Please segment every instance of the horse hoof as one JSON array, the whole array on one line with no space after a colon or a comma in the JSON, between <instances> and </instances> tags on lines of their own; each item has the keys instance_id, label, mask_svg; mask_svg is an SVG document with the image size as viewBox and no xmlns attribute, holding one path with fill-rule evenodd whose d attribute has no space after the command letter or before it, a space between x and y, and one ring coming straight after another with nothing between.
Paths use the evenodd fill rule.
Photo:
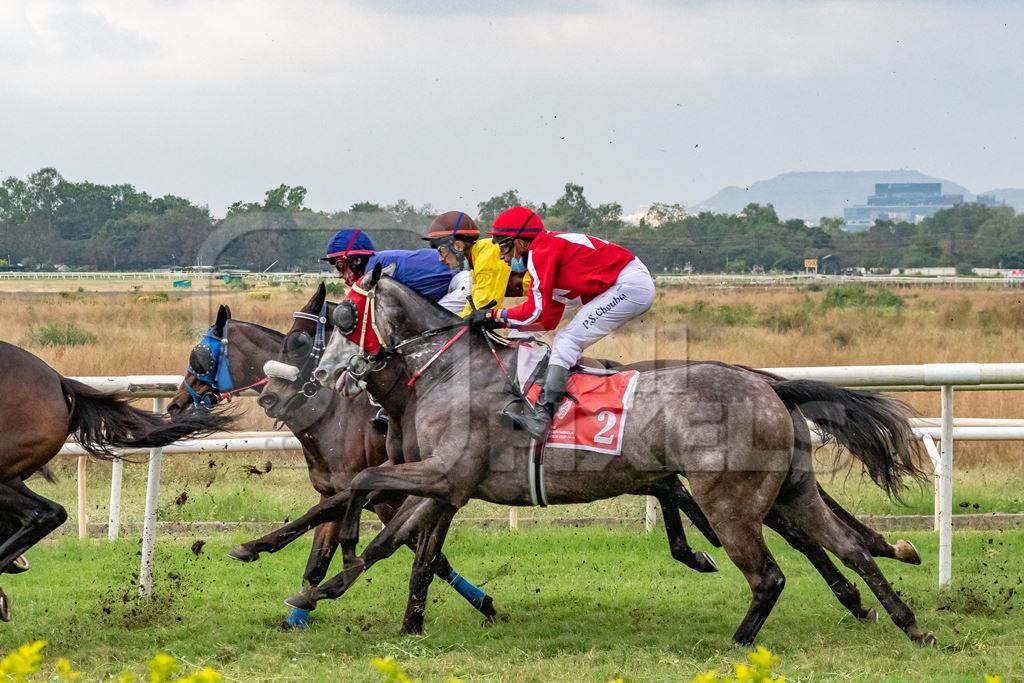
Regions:
<instances>
[{"instance_id":1,"label":"horse hoof","mask_svg":"<svg viewBox=\"0 0 1024 683\"><path fill-rule=\"evenodd\" d=\"M932 647L937 646L937 639L933 634L926 632L920 632L911 636L913 641L922 646L928 646Z\"/></svg>"},{"instance_id":2,"label":"horse hoof","mask_svg":"<svg viewBox=\"0 0 1024 683\"><path fill-rule=\"evenodd\" d=\"M701 551L694 554L691 563L688 565L695 570L702 573L711 573L718 572L719 568L713 558L705 552Z\"/></svg>"},{"instance_id":3,"label":"horse hoof","mask_svg":"<svg viewBox=\"0 0 1024 683\"><path fill-rule=\"evenodd\" d=\"M895 559L908 564L921 565L921 558L915 546L910 541L899 539L894 546L895 550Z\"/></svg>"},{"instance_id":4,"label":"horse hoof","mask_svg":"<svg viewBox=\"0 0 1024 683\"><path fill-rule=\"evenodd\" d=\"M7 622L11 621L9 599L1 588L0 590L0 621Z\"/></svg>"},{"instance_id":5,"label":"horse hoof","mask_svg":"<svg viewBox=\"0 0 1024 683\"><path fill-rule=\"evenodd\" d=\"M29 570L30 566L29 562L26 557L22 555L15 559L11 565L6 569L6 573L11 574L18 574Z\"/></svg>"},{"instance_id":6,"label":"horse hoof","mask_svg":"<svg viewBox=\"0 0 1024 683\"><path fill-rule=\"evenodd\" d=\"M404 624L401 631L401 635L406 636L421 636L424 632L424 628L422 622L417 624Z\"/></svg>"},{"instance_id":7,"label":"horse hoof","mask_svg":"<svg viewBox=\"0 0 1024 683\"><path fill-rule=\"evenodd\" d=\"M293 608L282 624L285 629L303 630L308 626L309 615L309 611L303 609Z\"/></svg>"},{"instance_id":8,"label":"horse hoof","mask_svg":"<svg viewBox=\"0 0 1024 683\"><path fill-rule=\"evenodd\" d=\"M870 608L862 615L864 616L860 617L863 621L871 623L877 623L879 619L878 612L874 608Z\"/></svg>"},{"instance_id":9,"label":"horse hoof","mask_svg":"<svg viewBox=\"0 0 1024 683\"><path fill-rule=\"evenodd\" d=\"M259 557L259 553L253 552L246 549L242 545L233 549L227 553L229 558L239 561L247 563L256 561Z\"/></svg>"},{"instance_id":10,"label":"horse hoof","mask_svg":"<svg viewBox=\"0 0 1024 683\"><path fill-rule=\"evenodd\" d=\"M484 599L481 604L477 609L484 615L488 624L494 623L497 617L497 613L494 607L492 598L488 595Z\"/></svg>"},{"instance_id":11,"label":"horse hoof","mask_svg":"<svg viewBox=\"0 0 1024 683\"><path fill-rule=\"evenodd\" d=\"M287 598L284 602L288 606L294 609L309 612L315 609L316 604L315 601L304 592L300 592Z\"/></svg>"}]
</instances>

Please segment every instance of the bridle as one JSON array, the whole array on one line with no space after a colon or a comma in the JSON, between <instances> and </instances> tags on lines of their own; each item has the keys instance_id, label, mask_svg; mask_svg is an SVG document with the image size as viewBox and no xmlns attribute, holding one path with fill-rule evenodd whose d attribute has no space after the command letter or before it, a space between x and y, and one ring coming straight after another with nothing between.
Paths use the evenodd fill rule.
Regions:
<instances>
[{"instance_id":1,"label":"bridle","mask_svg":"<svg viewBox=\"0 0 1024 683\"><path fill-rule=\"evenodd\" d=\"M328 305L325 299L318 315L304 311L297 311L293 313L293 318L311 321L316 323L316 329L311 349L300 369L296 382L302 381L302 395L310 399L319 389L321 385L313 378L313 373L320 363L326 346L326 333Z\"/></svg>"}]
</instances>

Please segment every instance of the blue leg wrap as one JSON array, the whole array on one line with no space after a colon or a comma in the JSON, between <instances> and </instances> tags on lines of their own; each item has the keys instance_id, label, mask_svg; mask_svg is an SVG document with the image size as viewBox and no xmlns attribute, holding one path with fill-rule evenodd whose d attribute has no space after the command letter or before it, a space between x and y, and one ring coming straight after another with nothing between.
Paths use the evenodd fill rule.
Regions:
<instances>
[{"instance_id":1,"label":"blue leg wrap","mask_svg":"<svg viewBox=\"0 0 1024 683\"><path fill-rule=\"evenodd\" d=\"M482 605L484 600L488 596L485 592L461 576L453 569L451 573L446 580L453 588L469 602L473 605L478 608Z\"/></svg>"},{"instance_id":2,"label":"blue leg wrap","mask_svg":"<svg viewBox=\"0 0 1024 683\"><path fill-rule=\"evenodd\" d=\"M289 627L299 629L305 628L308 624L309 615L309 611L296 608L293 608L285 620L285 624Z\"/></svg>"}]
</instances>

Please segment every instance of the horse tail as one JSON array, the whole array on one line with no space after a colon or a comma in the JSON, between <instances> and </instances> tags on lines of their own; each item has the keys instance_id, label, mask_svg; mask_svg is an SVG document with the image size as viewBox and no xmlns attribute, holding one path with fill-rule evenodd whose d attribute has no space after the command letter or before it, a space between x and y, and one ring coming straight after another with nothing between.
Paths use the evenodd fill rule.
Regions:
<instances>
[{"instance_id":1,"label":"horse tail","mask_svg":"<svg viewBox=\"0 0 1024 683\"><path fill-rule=\"evenodd\" d=\"M221 412L186 411L171 418L132 406L125 395L104 393L72 379L61 377L60 382L68 401L70 414L69 431L89 454L108 459L115 457L114 448L161 447L187 437L198 437L229 429L237 419L237 414Z\"/></svg>"},{"instance_id":2,"label":"horse tail","mask_svg":"<svg viewBox=\"0 0 1024 683\"><path fill-rule=\"evenodd\" d=\"M905 402L870 391L853 391L824 382L812 380L782 380L769 382L788 409L796 408L819 429L824 439L842 446L861 462L874 482L893 500L900 500L907 477L924 482L926 474L919 466L920 447L908 421L914 412Z\"/></svg>"}]
</instances>

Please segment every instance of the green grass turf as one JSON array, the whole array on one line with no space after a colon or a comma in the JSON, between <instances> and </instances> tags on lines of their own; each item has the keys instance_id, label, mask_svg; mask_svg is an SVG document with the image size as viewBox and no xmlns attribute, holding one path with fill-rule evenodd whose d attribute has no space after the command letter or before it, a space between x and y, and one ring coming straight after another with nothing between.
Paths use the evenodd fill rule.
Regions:
<instances>
[{"instance_id":1,"label":"green grass turf","mask_svg":"<svg viewBox=\"0 0 1024 683\"><path fill-rule=\"evenodd\" d=\"M0 653L37 638L47 640L49 660L66 655L91 681L130 668L142 674L144 660L163 650L194 666L209 665L223 671L227 680L318 681L380 681L369 662L375 656L394 656L416 679L431 681L458 675L465 681L605 681L621 675L628 681L679 681L742 659L747 651L730 644L730 636L749 604L746 583L720 550L711 551L723 569L719 574L699 575L669 559L661 532L648 536L629 529L537 527L515 533L457 528L445 548L456 567L475 582L485 581L503 620L489 627L445 584L432 587L425 637L398 636L411 556L405 549L372 570L344 599L323 604L305 632L284 632L276 626L287 610L280 601L298 586L309 540L247 566L232 562L223 555L241 536L212 536L198 557L190 551L193 539L161 538L158 545L156 598L144 604L133 598L139 539L46 542L29 554L34 566L28 574L3 577L2 584L12 600L15 622L0 625ZM920 625L938 635L939 648L915 647L885 616L876 625L857 622L840 606L808 563L769 533L769 541L789 581L758 641L782 657L778 670L790 679L981 681L983 673L1000 673L1007 682L1024 676L1024 586L1024 532L964 532L955 537L955 587L948 594L936 590L936 539L932 533L907 534L921 550L925 565L917 568L881 559L880 566L916 610ZM878 604L862 585L866 604Z\"/></svg>"}]
</instances>

